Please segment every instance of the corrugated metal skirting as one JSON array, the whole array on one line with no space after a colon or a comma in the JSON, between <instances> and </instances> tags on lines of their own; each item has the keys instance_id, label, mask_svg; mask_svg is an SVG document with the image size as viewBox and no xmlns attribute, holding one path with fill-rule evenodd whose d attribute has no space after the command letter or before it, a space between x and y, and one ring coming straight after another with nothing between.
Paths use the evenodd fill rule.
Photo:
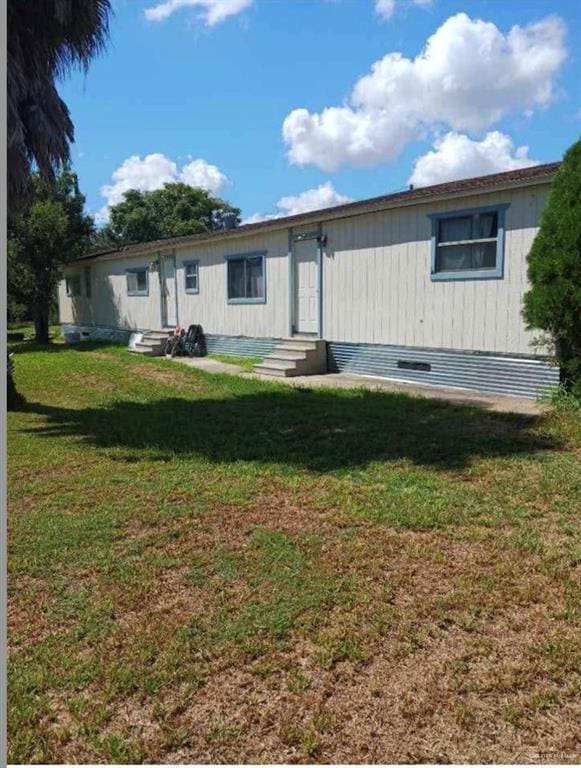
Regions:
<instances>
[{"instance_id":1,"label":"corrugated metal skirting","mask_svg":"<svg viewBox=\"0 0 581 768\"><path fill-rule=\"evenodd\" d=\"M559 382L559 370L543 358L514 357L474 352L401 347L394 346L329 342L327 346L329 371L381 377L433 386L458 388L530 398L535 398Z\"/></svg>"},{"instance_id":2,"label":"corrugated metal skirting","mask_svg":"<svg viewBox=\"0 0 581 768\"><path fill-rule=\"evenodd\" d=\"M277 345L279 340L272 338L252 337L206 334L206 342L207 352L211 354L220 354L244 357L252 357L263 358L269 355Z\"/></svg>"},{"instance_id":3,"label":"corrugated metal skirting","mask_svg":"<svg viewBox=\"0 0 581 768\"><path fill-rule=\"evenodd\" d=\"M62 324L61 328L66 343L77 343L83 341L99 341L126 344L132 332L133 331L116 327L99 325L97 326L88 326L73 324Z\"/></svg>"}]
</instances>

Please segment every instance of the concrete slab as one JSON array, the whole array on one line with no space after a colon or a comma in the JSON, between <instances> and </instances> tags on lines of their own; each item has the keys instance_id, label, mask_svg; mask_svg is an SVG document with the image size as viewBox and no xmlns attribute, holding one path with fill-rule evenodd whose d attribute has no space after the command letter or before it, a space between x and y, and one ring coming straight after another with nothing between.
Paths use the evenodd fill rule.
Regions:
<instances>
[{"instance_id":1,"label":"concrete slab","mask_svg":"<svg viewBox=\"0 0 581 768\"><path fill-rule=\"evenodd\" d=\"M197 369L212 373L240 374L243 369L238 365L221 362L208 357L196 357L192 358L186 357L174 357L172 360Z\"/></svg>"},{"instance_id":2,"label":"concrete slab","mask_svg":"<svg viewBox=\"0 0 581 768\"><path fill-rule=\"evenodd\" d=\"M319 387L342 388L356 388L374 391L399 392L421 397L444 400L459 404L477 407L496 412L509 412L527 415L539 415L542 411L542 405L535 400L499 395L480 393L469 390L450 389L421 386L379 378L344 374L330 374L277 378L250 373L242 373L244 377L254 378L271 381L275 380L291 386L307 388Z\"/></svg>"},{"instance_id":3,"label":"concrete slab","mask_svg":"<svg viewBox=\"0 0 581 768\"><path fill-rule=\"evenodd\" d=\"M542 411L542 405L535 400L499 395L480 393L468 390L437 388L404 383L380 378L342 374L321 374L291 377L274 377L245 372L239 365L224 363L207 357L205 358L174 358L175 361L211 373L224 373L238 375L247 378L280 383L299 388L355 388L373 391L399 392L421 397L443 400L454 403L482 408L490 411L515 413L527 415L539 415Z\"/></svg>"}]
</instances>

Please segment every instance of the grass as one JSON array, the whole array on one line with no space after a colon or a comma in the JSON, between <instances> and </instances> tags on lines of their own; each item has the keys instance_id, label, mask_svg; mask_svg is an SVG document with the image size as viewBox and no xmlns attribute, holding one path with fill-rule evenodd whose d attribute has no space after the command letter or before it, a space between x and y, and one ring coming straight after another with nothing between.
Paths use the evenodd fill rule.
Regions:
<instances>
[{"instance_id":1,"label":"grass","mask_svg":"<svg viewBox=\"0 0 581 768\"><path fill-rule=\"evenodd\" d=\"M210 354L208 357L221 362L233 365L237 365L241 367L242 371L247 372L253 372L254 366L262 362L262 358L256 357L239 357L227 355L215 354Z\"/></svg>"},{"instance_id":2,"label":"grass","mask_svg":"<svg viewBox=\"0 0 581 768\"><path fill-rule=\"evenodd\" d=\"M576 761L579 688L579 602L580 412L563 406L536 417L492 413L444 402L361 390L309 390L227 375L211 375L163 360L137 358L115 345L44 346L16 343L16 383L27 399L23 410L9 414L9 729L11 762L495 762Z\"/></svg>"}]
</instances>

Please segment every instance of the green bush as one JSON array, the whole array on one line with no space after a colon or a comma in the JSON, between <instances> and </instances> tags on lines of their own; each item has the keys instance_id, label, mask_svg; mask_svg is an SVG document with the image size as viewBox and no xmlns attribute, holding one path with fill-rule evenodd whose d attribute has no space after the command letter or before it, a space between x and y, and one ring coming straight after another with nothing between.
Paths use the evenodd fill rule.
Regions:
<instances>
[{"instance_id":1,"label":"green bush","mask_svg":"<svg viewBox=\"0 0 581 768\"><path fill-rule=\"evenodd\" d=\"M524 316L529 328L542 329L550 333L555 343L556 354L561 368L561 379L563 387L581 397L581 140L575 143L566 153L562 164L553 181L547 206L542 214L540 228L528 258L528 275L531 285L524 301Z\"/></svg>"}]
</instances>

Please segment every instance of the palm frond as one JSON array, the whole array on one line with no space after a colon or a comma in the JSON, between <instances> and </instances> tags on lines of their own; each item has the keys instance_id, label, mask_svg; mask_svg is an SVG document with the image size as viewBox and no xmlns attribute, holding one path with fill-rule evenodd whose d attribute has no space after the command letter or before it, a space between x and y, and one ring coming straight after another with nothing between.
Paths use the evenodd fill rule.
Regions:
<instances>
[{"instance_id":1,"label":"palm frond","mask_svg":"<svg viewBox=\"0 0 581 768\"><path fill-rule=\"evenodd\" d=\"M57 92L56 81L77 66L85 72L94 57L104 50L109 34L110 0L9 0L7 17L8 23L7 79L8 91L7 138L9 213L17 211L26 199L32 168L37 168L47 183L52 183L56 172L70 160L70 143L74 141L74 129L67 106Z\"/></svg>"}]
</instances>

